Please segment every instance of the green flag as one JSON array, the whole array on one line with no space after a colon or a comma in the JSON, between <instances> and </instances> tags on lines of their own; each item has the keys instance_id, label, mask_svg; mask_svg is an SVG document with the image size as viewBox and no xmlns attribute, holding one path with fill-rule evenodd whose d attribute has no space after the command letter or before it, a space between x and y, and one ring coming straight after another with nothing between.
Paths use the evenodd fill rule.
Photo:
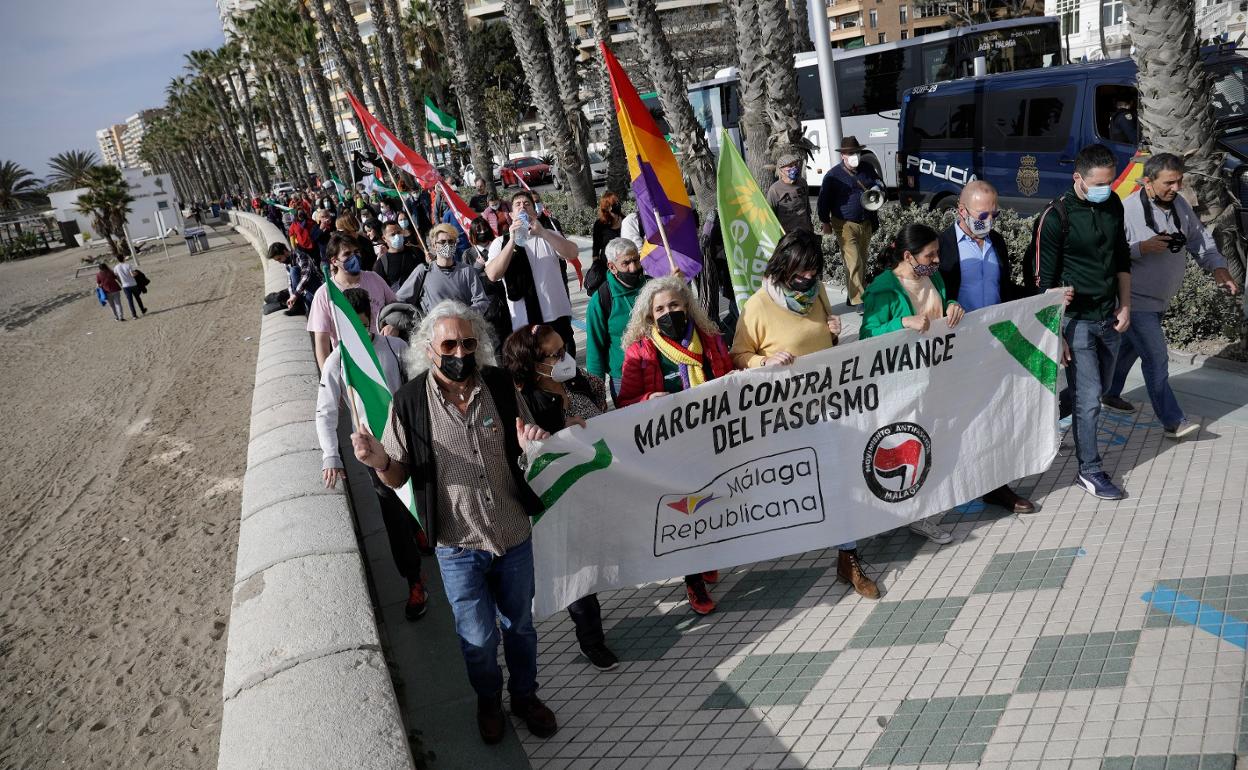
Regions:
<instances>
[{"instance_id":1,"label":"green flag","mask_svg":"<svg viewBox=\"0 0 1248 770\"><path fill-rule=\"evenodd\" d=\"M426 129L432 135L454 140L457 133L457 121L448 114L443 112L436 107L430 97L426 96L424 101L425 105Z\"/></svg>"},{"instance_id":2,"label":"green flag","mask_svg":"<svg viewBox=\"0 0 1248 770\"><path fill-rule=\"evenodd\" d=\"M274 200L267 198L263 198L262 202L276 207L277 208L282 211L291 211L292 209L279 203Z\"/></svg>"},{"instance_id":3,"label":"green flag","mask_svg":"<svg viewBox=\"0 0 1248 770\"><path fill-rule=\"evenodd\" d=\"M777 243L784 233L778 220L726 130L721 132L720 145L721 150L717 168L717 202L721 229L734 292L739 307L762 286L764 271Z\"/></svg>"},{"instance_id":4,"label":"green flag","mask_svg":"<svg viewBox=\"0 0 1248 770\"><path fill-rule=\"evenodd\" d=\"M353 403L353 426L357 420L373 435L379 439L384 433L392 399L392 395L381 368L368 331L342 292L330 278L327 268L323 268L325 285L328 292L336 329L339 337L338 348L340 353L345 397ZM404 487L395 491L419 522L410 478Z\"/></svg>"}]
</instances>

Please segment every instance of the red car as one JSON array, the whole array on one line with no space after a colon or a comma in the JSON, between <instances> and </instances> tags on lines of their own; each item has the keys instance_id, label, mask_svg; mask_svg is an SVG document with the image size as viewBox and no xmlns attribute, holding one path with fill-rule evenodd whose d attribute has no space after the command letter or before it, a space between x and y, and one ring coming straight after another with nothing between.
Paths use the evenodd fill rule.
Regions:
<instances>
[{"instance_id":1,"label":"red car","mask_svg":"<svg viewBox=\"0 0 1248 770\"><path fill-rule=\"evenodd\" d=\"M501 177L504 187L518 186L521 178L528 185L540 184L552 181L552 172L550 166L537 158L531 157L522 157L510 160L501 166Z\"/></svg>"}]
</instances>

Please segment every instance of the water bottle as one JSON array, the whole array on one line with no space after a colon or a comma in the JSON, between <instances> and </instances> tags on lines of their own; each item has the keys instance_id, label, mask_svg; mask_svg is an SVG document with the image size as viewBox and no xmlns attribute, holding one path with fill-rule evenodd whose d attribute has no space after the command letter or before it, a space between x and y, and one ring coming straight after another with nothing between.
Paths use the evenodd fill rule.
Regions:
<instances>
[{"instance_id":1,"label":"water bottle","mask_svg":"<svg viewBox=\"0 0 1248 770\"><path fill-rule=\"evenodd\" d=\"M523 226L517 231L514 239L516 247L526 247L530 239L529 226L530 224L527 212L521 211L517 216Z\"/></svg>"}]
</instances>

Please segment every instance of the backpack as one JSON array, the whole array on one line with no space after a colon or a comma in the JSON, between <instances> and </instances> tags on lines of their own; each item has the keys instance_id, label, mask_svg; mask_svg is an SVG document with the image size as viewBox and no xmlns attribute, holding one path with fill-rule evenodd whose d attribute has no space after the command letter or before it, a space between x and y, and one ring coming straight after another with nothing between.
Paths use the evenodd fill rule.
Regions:
<instances>
[{"instance_id":1,"label":"backpack","mask_svg":"<svg viewBox=\"0 0 1248 770\"><path fill-rule=\"evenodd\" d=\"M595 293L597 300L602 311L604 322L610 318L613 305L613 299L608 282L604 279Z\"/></svg>"},{"instance_id":2,"label":"backpack","mask_svg":"<svg viewBox=\"0 0 1248 770\"><path fill-rule=\"evenodd\" d=\"M1045 218L1051 211L1057 216L1060 224L1059 259L1056 274L1060 280L1061 270L1061 261L1064 256L1064 247L1069 231L1069 221L1064 202L1065 193L1049 203L1034 221L1030 243L1026 257L1023 263L1024 285L1028 290L1034 291L1039 289L1040 255L1040 238Z\"/></svg>"}]
</instances>

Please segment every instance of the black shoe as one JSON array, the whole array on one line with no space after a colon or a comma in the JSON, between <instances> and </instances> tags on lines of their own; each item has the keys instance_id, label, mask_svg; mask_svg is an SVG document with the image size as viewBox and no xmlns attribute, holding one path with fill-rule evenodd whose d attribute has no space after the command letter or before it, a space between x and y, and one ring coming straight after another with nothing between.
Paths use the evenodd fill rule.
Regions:
<instances>
[{"instance_id":1,"label":"black shoe","mask_svg":"<svg viewBox=\"0 0 1248 770\"><path fill-rule=\"evenodd\" d=\"M484 743L492 745L501 742L504 733L506 718L502 708L501 695L485 697L478 697L477 721L480 735Z\"/></svg>"},{"instance_id":2,"label":"black shoe","mask_svg":"<svg viewBox=\"0 0 1248 770\"><path fill-rule=\"evenodd\" d=\"M1130 402L1118 396L1102 396L1100 400L1102 405L1111 411L1126 414L1130 414L1136 412L1136 407Z\"/></svg>"},{"instance_id":3,"label":"black shoe","mask_svg":"<svg viewBox=\"0 0 1248 770\"><path fill-rule=\"evenodd\" d=\"M531 696L524 698L513 698L511 702L511 712L525 723L528 730L535 736L541 738L549 737L557 732L558 727L556 718L552 711L535 696Z\"/></svg>"},{"instance_id":4,"label":"black shoe","mask_svg":"<svg viewBox=\"0 0 1248 770\"><path fill-rule=\"evenodd\" d=\"M418 619L426 613L428 597L422 581L418 581L409 585L409 596L405 608L405 616L408 621L413 621Z\"/></svg>"},{"instance_id":5,"label":"black shoe","mask_svg":"<svg viewBox=\"0 0 1248 770\"><path fill-rule=\"evenodd\" d=\"M600 643L581 647L581 652L589 661L593 667L600 671L608 671L616 669L619 662L617 656L603 643Z\"/></svg>"}]
</instances>

